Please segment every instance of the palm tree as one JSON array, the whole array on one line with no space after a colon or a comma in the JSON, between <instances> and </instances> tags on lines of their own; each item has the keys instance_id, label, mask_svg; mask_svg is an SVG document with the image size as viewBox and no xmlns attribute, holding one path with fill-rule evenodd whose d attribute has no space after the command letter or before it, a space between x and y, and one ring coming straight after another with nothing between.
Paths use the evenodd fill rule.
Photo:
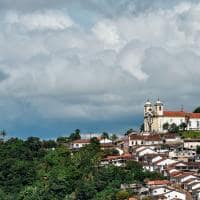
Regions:
<instances>
[{"instance_id":1,"label":"palm tree","mask_svg":"<svg viewBox=\"0 0 200 200\"><path fill-rule=\"evenodd\" d=\"M103 132L101 136L102 139L108 139L109 138L109 134L107 132Z\"/></svg>"},{"instance_id":2,"label":"palm tree","mask_svg":"<svg viewBox=\"0 0 200 200\"><path fill-rule=\"evenodd\" d=\"M113 142L117 139L118 139L117 135L116 134L112 134L110 138L112 141Z\"/></svg>"}]
</instances>

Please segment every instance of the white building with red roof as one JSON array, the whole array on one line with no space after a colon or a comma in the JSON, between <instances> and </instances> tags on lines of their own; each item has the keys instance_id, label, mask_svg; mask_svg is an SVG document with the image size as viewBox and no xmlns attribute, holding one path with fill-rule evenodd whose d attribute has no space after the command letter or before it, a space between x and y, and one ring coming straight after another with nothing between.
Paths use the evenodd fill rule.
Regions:
<instances>
[{"instance_id":1,"label":"white building with red roof","mask_svg":"<svg viewBox=\"0 0 200 200\"><path fill-rule=\"evenodd\" d=\"M144 108L144 131L147 132L155 131L156 132L165 132L164 128L163 130L163 125L167 123L167 124L172 125L170 124L175 124L178 126L183 123L187 125L186 129L189 130L200 130L200 113L196 113L181 111L172 111L164 110L164 104L158 99L154 105L153 106L149 100L145 103Z\"/></svg>"}]
</instances>

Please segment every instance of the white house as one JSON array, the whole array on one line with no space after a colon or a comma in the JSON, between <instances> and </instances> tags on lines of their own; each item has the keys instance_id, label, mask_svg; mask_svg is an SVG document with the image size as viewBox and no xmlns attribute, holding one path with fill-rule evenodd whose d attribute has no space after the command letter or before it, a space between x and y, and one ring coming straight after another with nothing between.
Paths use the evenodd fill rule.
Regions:
<instances>
[{"instance_id":1,"label":"white house","mask_svg":"<svg viewBox=\"0 0 200 200\"><path fill-rule=\"evenodd\" d=\"M169 158L176 159L182 161L188 162L190 160L194 160L196 156L196 151L192 150L173 150L175 151L170 151L169 154Z\"/></svg>"},{"instance_id":2,"label":"white house","mask_svg":"<svg viewBox=\"0 0 200 200\"><path fill-rule=\"evenodd\" d=\"M155 151L150 148L145 148L137 152L137 156L141 157L147 154L157 154L156 151Z\"/></svg>"},{"instance_id":3,"label":"white house","mask_svg":"<svg viewBox=\"0 0 200 200\"><path fill-rule=\"evenodd\" d=\"M166 167L169 165L176 163L177 161L167 158L162 158L164 159L158 160L158 161L154 163L154 168L156 169L160 169L158 170L163 171L165 168Z\"/></svg>"},{"instance_id":4,"label":"white house","mask_svg":"<svg viewBox=\"0 0 200 200\"><path fill-rule=\"evenodd\" d=\"M167 200L173 200L175 199L186 200L186 194L182 192L175 189L175 188L163 186L159 186L161 187L156 187L151 190L151 195L154 196L158 196L163 195L165 196Z\"/></svg>"},{"instance_id":5,"label":"white house","mask_svg":"<svg viewBox=\"0 0 200 200\"><path fill-rule=\"evenodd\" d=\"M174 200L175 199L186 200L186 194L182 192L174 190L172 190L167 192L163 195L168 198L166 199L168 200Z\"/></svg>"},{"instance_id":6,"label":"white house","mask_svg":"<svg viewBox=\"0 0 200 200\"><path fill-rule=\"evenodd\" d=\"M90 144L90 139L80 139L73 141L70 146L71 146L71 149L77 149L77 150L89 144Z\"/></svg>"},{"instance_id":7,"label":"white house","mask_svg":"<svg viewBox=\"0 0 200 200\"><path fill-rule=\"evenodd\" d=\"M155 134L144 135L140 134L132 134L130 135L129 136L129 147L137 146L146 145L158 145L163 143L162 138L159 136L161 135Z\"/></svg>"}]
</instances>

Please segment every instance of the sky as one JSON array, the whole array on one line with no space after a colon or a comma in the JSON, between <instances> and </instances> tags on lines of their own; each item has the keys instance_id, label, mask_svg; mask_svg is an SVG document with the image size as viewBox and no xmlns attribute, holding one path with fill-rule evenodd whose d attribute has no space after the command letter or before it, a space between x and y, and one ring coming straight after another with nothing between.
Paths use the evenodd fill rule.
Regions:
<instances>
[{"instance_id":1,"label":"sky","mask_svg":"<svg viewBox=\"0 0 200 200\"><path fill-rule=\"evenodd\" d=\"M9 137L18 137L25 138L29 136L37 136L45 139L68 135L76 128L80 129L82 133L107 132L123 133L130 128L138 129L143 120L143 106L146 100L150 99L154 104L158 97L163 101L166 110L180 110L183 104L185 110L190 111L200 105L200 4L198 0L100 0L19 0L0 0L0 128L6 130Z\"/></svg>"}]
</instances>

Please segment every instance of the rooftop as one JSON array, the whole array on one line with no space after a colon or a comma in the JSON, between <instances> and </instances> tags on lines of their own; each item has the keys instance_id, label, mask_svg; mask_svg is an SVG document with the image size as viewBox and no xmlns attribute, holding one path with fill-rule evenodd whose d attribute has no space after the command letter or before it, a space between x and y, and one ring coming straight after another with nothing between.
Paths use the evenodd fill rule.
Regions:
<instances>
[{"instance_id":1,"label":"rooftop","mask_svg":"<svg viewBox=\"0 0 200 200\"><path fill-rule=\"evenodd\" d=\"M164 111L164 116L169 117L184 117L188 116L190 118L200 118L200 113L195 113L180 111Z\"/></svg>"}]
</instances>

